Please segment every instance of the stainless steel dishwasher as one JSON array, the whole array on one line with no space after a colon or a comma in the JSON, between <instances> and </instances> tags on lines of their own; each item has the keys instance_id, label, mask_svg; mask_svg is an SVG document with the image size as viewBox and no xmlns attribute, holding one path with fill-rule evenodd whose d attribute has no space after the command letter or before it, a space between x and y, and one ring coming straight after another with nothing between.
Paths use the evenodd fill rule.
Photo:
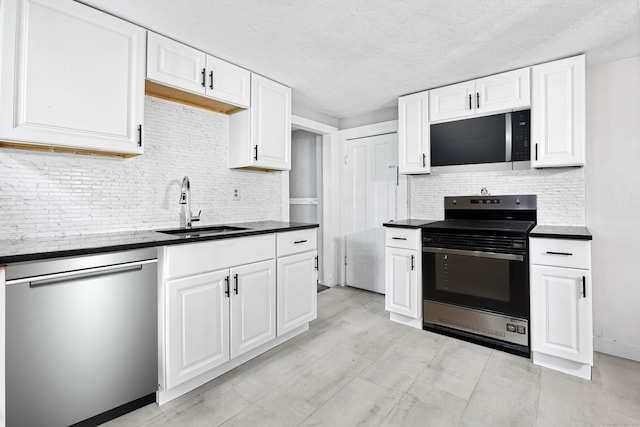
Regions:
<instances>
[{"instance_id":1,"label":"stainless steel dishwasher","mask_svg":"<svg viewBox=\"0 0 640 427\"><path fill-rule=\"evenodd\" d=\"M7 266L6 307L6 418L8 427L41 426L96 425L155 401L157 386L157 251L153 248L112 253L11 264Z\"/></svg>"}]
</instances>

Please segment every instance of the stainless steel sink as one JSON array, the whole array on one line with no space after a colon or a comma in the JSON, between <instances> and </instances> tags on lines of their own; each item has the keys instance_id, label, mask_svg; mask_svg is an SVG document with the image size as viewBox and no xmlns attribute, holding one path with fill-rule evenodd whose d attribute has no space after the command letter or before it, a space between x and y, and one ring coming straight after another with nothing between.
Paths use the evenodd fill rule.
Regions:
<instances>
[{"instance_id":1,"label":"stainless steel sink","mask_svg":"<svg viewBox=\"0 0 640 427\"><path fill-rule=\"evenodd\" d=\"M247 228L223 225L218 226L202 227L187 229L184 228L167 230L157 230L157 232L173 235L185 238L205 237L219 234L223 233L239 231L243 230L247 230Z\"/></svg>"}]
</instances>

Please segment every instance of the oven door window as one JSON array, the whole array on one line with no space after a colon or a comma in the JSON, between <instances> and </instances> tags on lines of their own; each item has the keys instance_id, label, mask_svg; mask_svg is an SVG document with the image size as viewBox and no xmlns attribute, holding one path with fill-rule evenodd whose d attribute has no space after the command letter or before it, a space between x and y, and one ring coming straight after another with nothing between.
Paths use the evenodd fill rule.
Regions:
<instances>
[{"instance_id":1,"label":"oven door window","mask_svg":"<svg viewBox=\"0 0 640 427\"><path fill-rule=\"evenodd\" d=\"M424 252L423 257L423 278L425 299L474 308L490 310L509 315L528 318L529 312L528 296L529 294L527 260L519 261L446 253L432 253Z\"/></svg>"},{"instance_id":2,"label":"oven door window","mask_svg":"<svg viewBox=\"0 0 640 427\"><path fill-rule=\"evenodd\" d=\"M440 292L453 293L463 296L467 296L505 302L510 301L510 285L509 262L504 260L463 256L459 255L437 254L435 262L435 289Z\"/></svg>"}]
</instances>

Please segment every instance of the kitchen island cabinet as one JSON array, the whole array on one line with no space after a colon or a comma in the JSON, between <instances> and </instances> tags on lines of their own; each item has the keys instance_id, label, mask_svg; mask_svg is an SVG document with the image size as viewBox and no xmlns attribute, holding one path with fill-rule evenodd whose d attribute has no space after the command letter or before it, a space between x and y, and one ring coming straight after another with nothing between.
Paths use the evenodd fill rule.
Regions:
<instances>
[{"instance_id":1,"label":"kitchen island cabinet","mask_svg":"<svg viewBox=\"0 0 640 427\"><path fill-rule=\"evenodd\" d=\"M2 70L0 81L0 145L23 148L48 149L71 152L113 154L128 157L143 154L144 77L145 73L145 30L130 23L71 0L2 0L1 51Z\"/></svg>"}]
</instances>

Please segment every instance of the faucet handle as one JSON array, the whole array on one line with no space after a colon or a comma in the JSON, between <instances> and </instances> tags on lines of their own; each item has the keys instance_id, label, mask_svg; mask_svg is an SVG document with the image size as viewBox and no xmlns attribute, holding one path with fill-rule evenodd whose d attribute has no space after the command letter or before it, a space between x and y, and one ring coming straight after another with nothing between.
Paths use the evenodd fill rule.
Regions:
<instances>
[{"instance_id":1,"label":"faucet handle","mask_svg":"<svg viewBox=\"0 0 640 427\"><path fill-rule=\"evenodd\" d=\"M194 222L200 221L200 216L202 211L200 209L199 212L197 215L191 215L191 221Z\"/></svg>"}]
</instances>

